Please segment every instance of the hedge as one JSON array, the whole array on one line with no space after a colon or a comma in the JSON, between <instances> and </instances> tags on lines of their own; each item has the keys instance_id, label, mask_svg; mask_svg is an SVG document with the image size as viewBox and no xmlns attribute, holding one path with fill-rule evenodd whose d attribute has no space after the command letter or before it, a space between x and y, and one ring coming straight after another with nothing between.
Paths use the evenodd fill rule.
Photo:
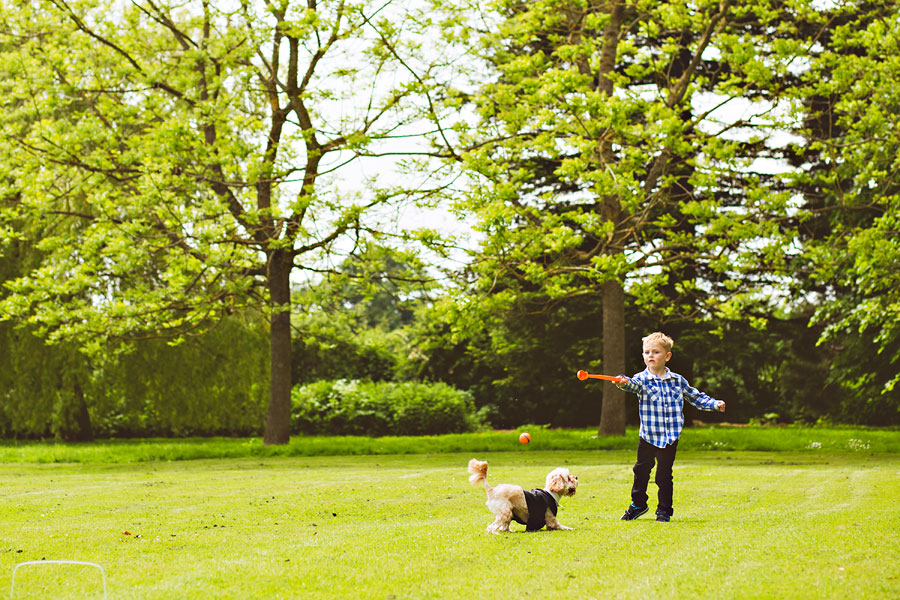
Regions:
<instances>
[{"instance_id":1,"label":"hedge","mask_svg":"<svg viewBox=\"0 0 900 600\"><path fill-rule=\"evenodd\" d=\"M291 430L293 434L382 436L387 435L431 435L472 432L483 428L483 424L476 414L473 397L469 392L458 390L444 383L392 382L380 382L336 380L332 381L321 381L295 387L292 391Z\"/></svg>"}]
</instances>

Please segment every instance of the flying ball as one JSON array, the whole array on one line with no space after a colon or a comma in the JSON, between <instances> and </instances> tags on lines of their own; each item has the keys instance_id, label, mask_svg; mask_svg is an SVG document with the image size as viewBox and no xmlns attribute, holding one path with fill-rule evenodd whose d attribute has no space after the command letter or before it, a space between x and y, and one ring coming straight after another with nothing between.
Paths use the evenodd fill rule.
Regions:
<instances>
[{"instance_id":1,"label":"flying ball","mask_svg":"<svg viewBox=\"0 0 900 600\"><path fill-rule=\"evenodd\" d=\"M519 437L519 441L523 444L527 444L531 441L531 437L529 433L525 432L523 432Z\"/></svg>"}]
</instances>

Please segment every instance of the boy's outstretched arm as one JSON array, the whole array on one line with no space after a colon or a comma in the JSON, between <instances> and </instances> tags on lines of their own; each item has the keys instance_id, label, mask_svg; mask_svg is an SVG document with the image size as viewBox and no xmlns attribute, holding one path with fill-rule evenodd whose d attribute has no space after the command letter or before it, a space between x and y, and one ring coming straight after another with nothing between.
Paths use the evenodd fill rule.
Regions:
<instances>
[{"instance_id":1,"label":"boy's outstretched arm","mask_svg":"<svg viewBox=\"0 0 900 600\"><path fill-rule=\"evenodd\" d=\"M616 386L625 391L637 394L639 395L641 391L640 385L632 381L631 379L624 375L618 375L617 380L613 382Z\"/></svg>"},{"instance_id":2,"label":"boy's outstretched arm","mask_svg":"<svg viewBox=\"0 0 900 600\"><path fill-rule=\"evenodd\" d=\"M691 386L684 380L683 396L688 402L700 410L725 412L725 402L715 399Z\"/></svg>"}]
</instances>

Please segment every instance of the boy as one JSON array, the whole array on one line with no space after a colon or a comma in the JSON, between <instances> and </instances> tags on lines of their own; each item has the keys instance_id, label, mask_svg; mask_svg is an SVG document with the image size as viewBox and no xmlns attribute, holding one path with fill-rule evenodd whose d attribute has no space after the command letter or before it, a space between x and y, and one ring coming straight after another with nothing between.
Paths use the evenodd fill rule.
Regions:
<instances>
[{"instance_id":1,"label":"boy","mask_svg":"<svg viewBox=\"0 0 900 600\"><path fill-rule=\"evenodd\" d=\"M616 383L619 388L638 395L640 420L639 443L636 462L633 468L634 480L631 496L633 501L620 520L634 520L648 511L647 485L654 462L658 461L655 479L658 489L657 521L669 522L673 513L673 487L672 470L679 438L684 422L683 403L685 399L699 409L725 411L725 403L714 399L690 386L683 377L669 370L666 364L672 357L673 340L663 333L655 332L643 338L643 358L647 368L631 378L621 375Z\"/></svg>"}]
</instances>

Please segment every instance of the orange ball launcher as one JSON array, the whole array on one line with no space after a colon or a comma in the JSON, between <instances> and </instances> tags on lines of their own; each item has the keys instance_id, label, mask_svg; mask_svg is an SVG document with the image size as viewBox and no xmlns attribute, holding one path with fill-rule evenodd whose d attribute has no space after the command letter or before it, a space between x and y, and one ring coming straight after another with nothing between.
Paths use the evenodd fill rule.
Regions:
<instances>
[{"instance_id":1,"label":"orange ball launcher","mask_svg":"<svg viewBox=\"0 0 900 600\"><path fill-rule=\"evenodd\" d=\"M622 380L617 376L612 376L596 374L590 374L584 370L579 370L576 374L577 378L583 381L589 378L606 380L618 383Z\"/></svg>"}]
</instances>

